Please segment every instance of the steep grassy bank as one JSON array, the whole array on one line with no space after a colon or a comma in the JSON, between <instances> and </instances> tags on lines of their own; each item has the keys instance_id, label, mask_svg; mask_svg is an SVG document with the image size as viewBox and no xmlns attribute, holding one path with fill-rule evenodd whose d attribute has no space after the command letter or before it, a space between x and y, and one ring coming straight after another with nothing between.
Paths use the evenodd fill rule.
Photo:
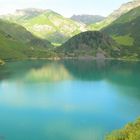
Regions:
<instances>
[{"instance_id":1,"label":"steep grassy bank","mask_svg":"<svg viewBox=\"0 0 140 140\"><path fill-rule=\"evenodd\" d=\"M49 41L42 39L39 38L33 35L23 27L19 25L12 23L7 22L2 20L0 20L0 58L4 60L19 60L33 58L48 58L53 56L55 54L50 50L54 48L53 47Z\"/></svg>"},{"instance_id":2,"label":"steep grassy bank","mask_svg":"<svg viewBox=\"0 0 140 140\"><path fill-rule=\"evenodd\" d=\"M134 122L133 123L129 123L123 128L119 130L113 132L106 137L106 140L140 140L140 118L138 119Z\"/></svg>"}]
</instances>

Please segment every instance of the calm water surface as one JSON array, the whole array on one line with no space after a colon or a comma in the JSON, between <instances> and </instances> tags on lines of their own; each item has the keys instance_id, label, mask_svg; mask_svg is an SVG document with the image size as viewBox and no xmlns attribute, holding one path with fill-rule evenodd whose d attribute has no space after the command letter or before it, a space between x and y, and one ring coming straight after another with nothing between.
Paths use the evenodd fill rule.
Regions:
<instances>
[{"instance_id":1,"label":"calm water surface","mask_svg":"<svg viewBox=\"0 0 140 140\"><path fill-rule=\"evenodd\" d=\"M127 122L135 120L140 114L140 62L135 62L105 61L80 61L68 60L66 61L59 61L55 62L51 61L36 61L16 62L8 63L4 66L0 66L0 140L103 140L105 135L115 129L123 127Z\"/></svg>"}]
</instances>

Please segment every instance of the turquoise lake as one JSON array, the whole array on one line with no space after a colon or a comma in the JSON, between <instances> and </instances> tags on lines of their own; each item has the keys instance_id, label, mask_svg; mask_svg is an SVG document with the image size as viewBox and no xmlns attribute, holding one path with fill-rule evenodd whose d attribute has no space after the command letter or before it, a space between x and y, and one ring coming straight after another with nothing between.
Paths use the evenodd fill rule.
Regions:
<instances>
[{"instance_id":1,"label":"turquoise lake","mask_svg":"<svg viewBox=\"0 0 140 140\"><path fill-rule=\"evenodd\" d=\"M52 61L38 60L40 61L27 61L6 63L4 66L0 66L0 140L104 140L105 135L116 129L120 129L127 123L140 117L140 62L103 61L76 60Z\"/></svg>"}]
</instances>

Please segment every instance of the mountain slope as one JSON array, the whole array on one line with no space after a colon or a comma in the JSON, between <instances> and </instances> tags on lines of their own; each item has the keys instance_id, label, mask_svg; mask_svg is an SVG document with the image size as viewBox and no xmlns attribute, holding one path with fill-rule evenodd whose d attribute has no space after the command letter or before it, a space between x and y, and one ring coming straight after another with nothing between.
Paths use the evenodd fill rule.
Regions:
<instances>
[{"instance_id":1,"label":"mountain slope","mask_svg":"<svg viewBox=\"0 0 140 140\"><path fill-rule=\"evenodd\" d=\"M22 26L15 24L7 22L0 20L0 58L4 60L21 59L25 59L33 57L47 57L49 54L49 50L52 46L48 41L40 39L34 36L24 28Z\"/></svg>"},{"instance_id":2,"label":"mountain slope","mask_svg":"<svg viewBox=\"0 0 140 140\"><path fill-rule=\"evenodd\" d=\"M91 24L89 27L89 29L94 30L98 30L102 29L102 28L107 26L117 19L118 18L124 14L135 8L140 6L140 0L133 0L133 1L123 4L120 8L116 10L111 14L104 20L95 24Z\"/></svg>"},{"instance_id":3,"label":"mountain slope","mask_svg":"<svg viewBox=\"0 0 140 140\"><path fill-rule=\"evenodd\" d=\"M123 128L119 130L114 131L106 137L106 140L139 140L140 138L140 118L138 119L134 122L129 123Z\"/></svg>"},{"instance_id":4,"label":"mountain slope","mask_svg":"<svg viewBox=\"0 0 140 140\"><path fill-rule=\"evenodd\" d=\"M23 59L27 58L27 56L23 53L20 52L20 50L25 50L27 49L25 45L22 43L15 40L10 36L1 31L0 32L0 58L4 60Z\"/></svg>"},{"instance_id":5,"label":"mountain slope","mask_svg":"<svg viewBox=\"0 0 140 140\"><path fill-rule=\"evenodd\" d=\"M140 26L140 7L138 7L134 9L125 14L120 17L115 21L107 27L102 30L104 32L110 35L120 44L126 47L123 47L127 49L128 50L126 50L129 56L133 56L138 57L140 58Z\"/></svg>"},{"instance_id":6,"label":"mountain slope","mask_svg":"<svg viewBox=\"0 0 140 140\"><path fill-rule=\"evenodd\" d=\"M66 18L59 14L50 10L46 10L30 9L25 9L21 10L17 10L15 14L2 16L1 18L20 24L26 28L27 30L31 32L35 35L43 39L46 39L53 43L62 43L74 35L87 30L85 24L79 23L70 19Z\"/></svg>"},{"instance_id":7,"label":"mountain slope","mask_svg":"<svg viewBox=\"0 0 140 140\"><path fill-rule=\"evenodd\" d=\"M63 52L66 56L77 57L81 56L82 57L86 57L90 56L96 58L104 58L119 57L120 55L120 49L118 44L108 36L106 34L99 32L95 32L89 31L87 32L81 33L75 36L69 40L59 48L58 47L59 52Z\"/></svg>"},{"instance_id":8,"label":"mountain slope","mask_svg":"<svg viewBox=\"0 0 140 140\"><path fill-rule=\"evenodd\" d=\"M46 58L50 57L51 53L50 51L45 48L35 46L28 44L23 43L18 41L18 40L13 39L10 35L10 38L9 35L0 32L0 58L4 60L22 60L32 58Z\"/></svg>"},{"instance_id":9,"label":"mountain slope","mask_svg":"<svg viewBox=\"0 0 140 140\"><path fill-rule=\"evenodd\" d=\"M71 19L76 21L79 22L83 23L88 25L91 24L102 21L104 18L103 16L97 15L73 15L71 18Z\"/></svg>"},{"instance_id":10,"label":"mountain slope","mask_svg":"<svg viewBox=\"0 0 140 140\"><path fill-rule=\"evenodd\" d=\"M46 48L51 46L50 42L46 40L41 39L33 35L23 27L17 24L13 23L11 23L7 21L0 20L0 31L2 31L10 36L11 36L15 39L19 41L24 43L31 44L35 41L33 40L37 40L36 44L34 45L38 46L42 47L41 46L47 47ZM39 43L40 41L40 45Z\"/></svg>"}]
</instances>

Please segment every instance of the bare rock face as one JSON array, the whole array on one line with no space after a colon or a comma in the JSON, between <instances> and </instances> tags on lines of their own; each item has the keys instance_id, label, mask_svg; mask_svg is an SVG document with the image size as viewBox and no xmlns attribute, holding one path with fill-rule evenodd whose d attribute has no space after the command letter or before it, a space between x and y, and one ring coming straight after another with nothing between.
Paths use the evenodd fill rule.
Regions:
<instances>
[{"instance_id":1,"label":"bare rock face","mask_svg":"<svg viewBox=\"0 0 140 140\"><path fill-rule=\"evenodd\" d=\"M97 53L96 56L97 59L104 59L105 57L103 53Z\"/></svg>"}]
</instances>

